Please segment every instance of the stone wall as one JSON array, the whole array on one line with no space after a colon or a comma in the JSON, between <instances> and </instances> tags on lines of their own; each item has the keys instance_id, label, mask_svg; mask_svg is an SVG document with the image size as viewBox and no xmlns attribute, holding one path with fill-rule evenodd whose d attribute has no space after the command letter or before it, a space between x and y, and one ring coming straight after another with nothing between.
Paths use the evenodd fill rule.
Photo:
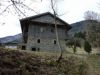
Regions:
<instances>
[{"instance_id":1,"label":"stone wall","mask_svg":"<svg viewBox=\"0 0 100 75\"><path fill-rule=\"evenodd\" d=\"M59 50L59 48L56 40L54 39L40 39L40 43L38 43L38 39L33 39L32 41L28 41L27 49L32 50L32 48L36 48L36 50L40 50L44 51L45 50L50 51L55 50ZM65 42L65 40L60 40L61 45L64 51L66 49ZM53 42L56 41L56 43Z\"/></svg>"},{"instance_id":2,"label":"stone wall","mask_svg":"<svg viewBox=\"0 0 100 75\"><path fill-rule=\"evenodd\" d=\"M55 50L59 50L56 39L56 37L54 28L48 25L49 26L44 26L40 25L42 26L36 25L29 25L28 37L27 48L27 49L32 50L32 48L36 49L37 50L46 50L50 51ZM65 44L65 40L67 37L66 33L67 35L67 32L64 32L67 30L60 28L58 28L59 38L63 49L67 48L66 47ZM53 29L54 31L52 31Z\"/></svg>"},{"instance_id":3,"label":"stone wall","mask_svg":"<svg viewBox=\"0 0 100 75\"><path fill-rule=\"evenodd\" d=\"M28 37L29 39L36 38L50 38L55 39L56 37L55 32L55 28L52 26L47 25L49 26L44 26L40 25L42 26L36 25L29 25ZM67 38L67 34L66 29L62 28L58 28L58 34L60 39L66 39Z\"/></svg>"}]
</instances>

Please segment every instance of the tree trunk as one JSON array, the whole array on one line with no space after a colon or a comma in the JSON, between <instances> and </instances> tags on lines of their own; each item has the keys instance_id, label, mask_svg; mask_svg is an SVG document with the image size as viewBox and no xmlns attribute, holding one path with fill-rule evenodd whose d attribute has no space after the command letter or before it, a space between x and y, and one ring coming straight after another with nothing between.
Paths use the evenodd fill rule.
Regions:
<instances>
[{"instance_id":1,"label":"tree trunk","mask_svg":"<svg viewBox=\"0 0 100 75\"><path fill-rule=\"evenodd\" d=\"M60 51L60 56L58 57L57 62L58 63L61 61L63 53L63 51L61 47L59 38L57 25L56 20L56 15L57 15L55 11L54 6L53 0L51 0L51 6L54 14L54 18L55 28L56 38L58 46L61 52Z\"/></svg>"}]
</instances>

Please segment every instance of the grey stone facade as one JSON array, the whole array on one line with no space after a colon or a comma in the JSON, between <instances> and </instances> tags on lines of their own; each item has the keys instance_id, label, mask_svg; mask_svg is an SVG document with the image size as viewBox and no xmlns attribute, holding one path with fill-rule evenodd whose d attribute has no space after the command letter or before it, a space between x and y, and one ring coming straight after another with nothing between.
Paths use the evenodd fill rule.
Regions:
<instances>
[{"instance_id":1,"label":"grey stone facade","mask_svg":"<svg viewBox=\"0 0 100 75\"><path fill-rule=\"evenodd\" d=\"M54 18L52 14L50 13L46 13L43 15L41 15L34 18L34 17L30 19L28 19L29 23L27 23L28 25L26 29L27 30L24 30L25 26L26 25L22 26L21 24L23 34L24 37L25 35L26 32L27 36L26 41L28 42L22 42L27 44L24 45L26 46L25 49L30 50L37 51L41 51L39 50L44 51L50 51L59 50L58 45L56 39L55 29L54 22ZM66 44L65 39L67 39L67 32L69 29L67 27L68 23L67 25L67 22L65 26L65 22L64 22L61 20L57 18L57 22L58 32L59 38L61 45L62 49L65 50L66 48ZM21 23L24 21L28 21L25 19L20 21L22 22L20 23L23 24L25 23ZM25 40L25 36L24 38L23 36L24 40Z\"/></svg>"},{"instance_id":2,"label":"grey stone facade","mask_svg":"<svg viewBox=\"0 0 100 75\"><path fill-rule=\"evenodd\" d=\"M57 50L59 50L56 39L56 37L55 32L53 27L53 31L52 32L52 27L46 26L45 27L36 25L34 26L35 25L30 25L29 28L28 34L27 49L32 49L32 47L36 48L40 50L54 50L52 49ZM58 29L59 37L59 38L61 42L61 44L65 45L65 40L67 37L66 33L67 34L68 33L64 31L66 30L60 28ZM41 40L40 41L40 42L37 41ZM55 44L54 42L55 40Z\"/></svg>"}]
</instances>

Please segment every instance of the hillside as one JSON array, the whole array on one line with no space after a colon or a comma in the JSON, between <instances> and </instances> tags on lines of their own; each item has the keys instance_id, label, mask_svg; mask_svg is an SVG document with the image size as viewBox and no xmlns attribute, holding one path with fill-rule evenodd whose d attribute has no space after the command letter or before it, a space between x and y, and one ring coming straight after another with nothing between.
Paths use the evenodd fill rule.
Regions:
<instances>
[{"instance_id":1,"label":"hillside","mask_svg":"<svg viewBox=\"0 0 100 75\"><path fill-rule=\"evenodd\" d=\"M36 52L28 52L28 54L26 50L26 52L15 50L8 50L0 48L0 75L92 75L88 73L90 72L89 65L85 63L87 62L81 60L81 59L78 58L73 56L66 57L61 60L60 63L57 63L56 61L58 57L55 55L54 54L50 55L50 53L43 54L42 52L40 55L40 52L34 53Z\"/></svg>"},{"instance_id":2,"label":"hillside","mask_svg":"<svg viewBox=\"0 0 100 75\"><path fill-rule=\"evenodd\" d=\"M68 34L72 36L73 35L78 32L84 32L85 30L85 24L90 21L85 20L83 21L82 21L71 24L72 28L68 31Z\"/></svg>"},{"instance_id":3,"label":"hillside","mask_svg":"<svg viewBox=\"0 0 100 75\"><path fill-rule=\"evenodd\" d=\"M83 21L82 21L71 24L72 27L68 32L69 35L72 36L76 33L79 32L84 32L86 29L86 24L91 23L91 21L94 22L98 23L96 22L98 21L92 20L85 20Z\"/></svg>"},{"instance_id":4,"label":"hillside","mask_svg":"<svg viewBox=\"0 0 100 75\"><path fill-rule=\"evenodd\" d=\"M2 38L0 38L0 43L6 44L7 43L18 43L22 41L22 34L16 34L18 35L4 37Z\"/></svg>"}]
</instances>

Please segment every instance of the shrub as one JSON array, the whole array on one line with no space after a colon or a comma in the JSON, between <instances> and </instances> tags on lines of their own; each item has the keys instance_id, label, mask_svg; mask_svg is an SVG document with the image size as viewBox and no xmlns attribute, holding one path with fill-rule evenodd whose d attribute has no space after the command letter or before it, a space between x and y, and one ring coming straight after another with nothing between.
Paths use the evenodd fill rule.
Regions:
<instances>
[{"instance_id":1,"label":"shrub","mask_svg":"<svg viewBox=\"0 0 100 75\"><path fill-rule=\"evenodd\" d=\"M85 41L84 46L84 50L89 54L90 54L92 50L91 46L88 41Z\"/></svg>"}]
</instances>

